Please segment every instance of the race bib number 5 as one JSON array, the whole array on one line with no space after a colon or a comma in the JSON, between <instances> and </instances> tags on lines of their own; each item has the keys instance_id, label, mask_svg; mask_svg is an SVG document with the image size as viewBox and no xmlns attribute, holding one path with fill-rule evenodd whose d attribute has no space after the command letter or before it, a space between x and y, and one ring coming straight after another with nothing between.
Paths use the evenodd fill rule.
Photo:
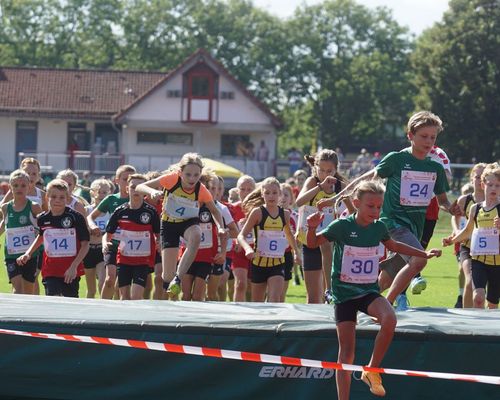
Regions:
<instances>
[{"instance_id":1,"label":"race bib number 5","mask_svg":"<svg viewBox=\"0 0 500 400\"><path fill-rule=\"evenodd\" d=\"M474 228L471 239L471 256L488 255L500 255L499 246L499 233L498 229L494 228Z\"/></svg>"},{"instance_id":2,"label":"race bib number 5","mask_svg":"<svg viewBox=\"0 0 500 400\"><path fill-rule=\"evenodd\" d=\"M379 246L369 247L358 247L345 245L343 254L340 280L347 283L368 284L376 282L378 277L379 263Z\"/></svg>"},{"instance_id":3,"label":"race bib number 5","mask_svg":"<svg viewBox=\"0 0 500 400\"><path fill-rule=\"evenodd\" d=\"M411 206L428 206L433 195L434 187L437 175L435 172L424 172L403 170L401 173L400 200L400 205Z\"/></svg>"},{"instance_id":4,"label":"race bib number 5","mask_svg":"<svg viewBox=\"0 0 500 400\"><path fill-rule=\"evenodd\" d=\"M76 232L74 228L68 229L49 229L45 231L43 235L45 251L49 257L57 258L58 257L72 257L76 256L77 252L76 243Z\"/></svg>"}]
</instances>

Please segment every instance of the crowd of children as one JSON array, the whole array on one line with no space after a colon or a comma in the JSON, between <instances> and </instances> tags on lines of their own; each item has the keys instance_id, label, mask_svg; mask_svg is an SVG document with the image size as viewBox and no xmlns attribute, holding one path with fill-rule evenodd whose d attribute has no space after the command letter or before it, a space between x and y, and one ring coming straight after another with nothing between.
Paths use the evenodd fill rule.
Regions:
<instances>
[{"instance_id":1,"label":"crowd of children","mask_svg":"<svg viewBox=\"0 0 500 400\"><path fill-rule=\"evenodd\" d=\"M447 155L434 145L443 125L437 115L424 111L413 115L408 122L407 133L411 146L385 156L373 169L350 181L339 174L339 160L335 151L325 149L305 158L312 168L310 177L303 170L295 171L293 187L270 176L258 184L248 175L240 177L224 203L224 180L207 169L198 154L188 153L166 171L138 174L133 166L123 165L118 168L113 181L101 178L90 183L91 205L74 193L79 177L71 170L62 170L44 191L36 186L40 176L40 164L33 158L23 159L19 169L11 173L8 192L0 203L2 215L0 233L5 232L5 262L14 293L39 294L38 278L40 274L46 295L78 297L80 276L86 275L87 297L131 299L156 299L187 300L283 302L290 281L294 278L299 284L302 271L309 303L334 302L339 342L339 362L352 363L354 358L354 337L357 311L373 316L381 325L369 366L378 367L391 342L396 323L393 305L410 284L414 293L425 289L426 281L419 275L429 258L442 255L439 249L426 250L434 229L438 207L453 215L453 234L442 241L444 246L456 244L462 280L461 306L497 308L500 296L500 259L499 249L500 207L500 168L497 163L475 165L471 173L472 193L466 193L453 203L446 198L451 174ZM375 395L385 395L379 374L368 372L361 377ZM349 398L350 374L339 372L336 378L339 399Z\"/></svg>"}]
</instances>

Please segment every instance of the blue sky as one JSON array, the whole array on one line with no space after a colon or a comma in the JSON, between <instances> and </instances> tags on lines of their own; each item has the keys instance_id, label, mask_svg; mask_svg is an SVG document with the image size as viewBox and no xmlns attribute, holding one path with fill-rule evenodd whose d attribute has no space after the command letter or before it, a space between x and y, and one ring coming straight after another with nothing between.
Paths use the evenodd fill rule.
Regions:
<instances>
[{"instance_id":1,"label":"blue sky","mask_svg":"<svg viewBox=\"0 0 500 400\"><path fill-rule=\"evenodd\" d=\"M393 10L393 14L396 20L401 24L409 27L410 31L417 35L437 21L441 20L443 13L448 9L448 0L357 0L357 2L371 8L379 6L385 6ZM274 14L284 18L291 16L296 7L304 3L308 5L319 3L323 0L253 0L254 4Z\"/></svg>"}]
</instances>

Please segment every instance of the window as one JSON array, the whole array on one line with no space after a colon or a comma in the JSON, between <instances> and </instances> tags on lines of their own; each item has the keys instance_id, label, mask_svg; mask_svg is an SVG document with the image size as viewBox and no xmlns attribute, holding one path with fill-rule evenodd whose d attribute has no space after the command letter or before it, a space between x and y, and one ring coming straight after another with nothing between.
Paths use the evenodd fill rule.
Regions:
<instances>
[{"instance_id":1,"label":"window","mask_svg":"<svg viewBox=\"0 0 500 400\"><path fill-rule=\"evenodd\" d=\"M208 76L204 75L192 75L191 92L191 97L209 97L210 93L210 80Z\"/></svg>"},{"instance_id":2,"label":"window","mask_svg":"<svg viewBox=\"0 0 500 400\"><path fill-rule=\"evenodd\" d=\"M140 131L137 135L137 144L169 144L184 145L191 146L193 143L193 137L191 133L182 133L166 132L144 131Z\"/></svg>"},{"instance_id":3,"label":"window","mask_svg":"<svg viewBox=\"0 0 500 400\"><path fill-rule=\"evenodd\" d=\"M250 141L250 135L227 135L223 134L221 137L221 156L235 156L253 158L253 145Z\"/></svg>"},{"instance_id":4,"label":"window","mask_svg":"<svg viewBox=\"0 0 500 400\"><path fill-rule=\"evenodd\" d=\"M68 125L68 140L67 149L68 151L83 150L87 151L90 150L90 134L87 130L86 123L82 123L70 122Z\"/></svg>"}]
</instances>

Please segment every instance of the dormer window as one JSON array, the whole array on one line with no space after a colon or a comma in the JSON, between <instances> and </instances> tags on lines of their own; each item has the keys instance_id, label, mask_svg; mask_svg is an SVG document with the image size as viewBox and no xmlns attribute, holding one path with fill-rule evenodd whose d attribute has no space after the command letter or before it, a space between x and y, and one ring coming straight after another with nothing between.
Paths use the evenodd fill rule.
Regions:
<instances>
[{"instance_id":1,"label":"dormer window","mask_svg":"<svg viewBox=\"0 0 500 400\"><path fill-rule=\"evenodd\" d=\"M217 105L218 77L216 73L203 62L200 62L184 74L184 97L186 109L183 113L183 122L196 122L215 123L217 119L216 114Z\"/></svg>"}]
</instances>

